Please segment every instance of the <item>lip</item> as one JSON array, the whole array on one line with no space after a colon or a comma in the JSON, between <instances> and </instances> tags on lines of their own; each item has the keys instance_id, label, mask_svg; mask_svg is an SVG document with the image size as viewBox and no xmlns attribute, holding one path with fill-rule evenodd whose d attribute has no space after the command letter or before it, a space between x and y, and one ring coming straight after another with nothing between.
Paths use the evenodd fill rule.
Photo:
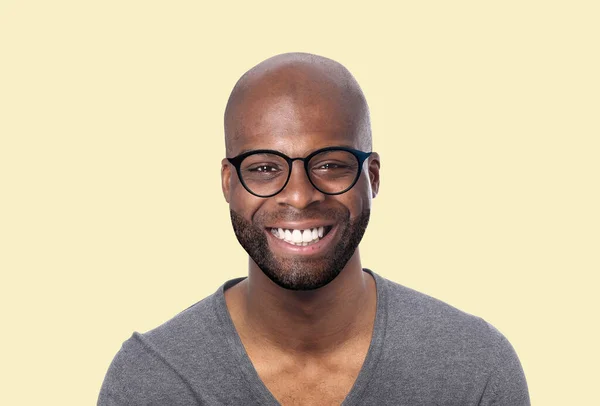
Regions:
<instances>
[{"instance_id":1,"label":"lip","mask_svg":"<svg viewBox=\"0 0 600 406\"><path fill-rule=\"evenodd\" d=\"M275 227L270 227L264 231L268 234L269 243L274 250L275 251L289 255L317 255L327 250L334 237L337 234L338 226L333 224L333 228L321 239L316 243L305 246L299 246L290 244L276 237L271 233L270 229ZM315 226L303 228L314 228Z\"/></svg>"},{"instance_id":2,"label":"lip","mask_svg":"<svg viewBox=\"0 0 600 406\"><path fill-rule=\"evenodd\" d=\"M273 228L292 229L303 230L316 228L320 227L324 227L333 226L334 224L325 221L313 220L315 221L295 222L290 222L283 224L270 225L265 228L269 229Z\"/></svg>"}]
</instances>

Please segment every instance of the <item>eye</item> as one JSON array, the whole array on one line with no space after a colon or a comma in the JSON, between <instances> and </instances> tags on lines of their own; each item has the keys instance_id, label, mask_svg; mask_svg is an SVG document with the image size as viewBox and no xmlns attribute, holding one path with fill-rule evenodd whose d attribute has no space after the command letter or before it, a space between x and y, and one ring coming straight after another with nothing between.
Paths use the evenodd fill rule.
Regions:
<instances>
[{"instance_id":1,"label":"eye","mask_svg":"<svg viewBox=\"0 0 600 406\"><path fill-rule=\"evenodd\" d=\"M330 169L328 170L337 169L343 169L348 168L348 165L342 163L328 162L326 163L321 163L316 165L313 169L318 170L325 170Z\"/></svg>"},{"instance_id":2,"label":"eye","mask_svg":"<svg viewBox=\"0 0 600 406\"><path fill-rule=\"evenodd\" d=\"M317 168L322 169L333 169L337 168L344 167L343 165L332 163L326 163L321 165Z\"/></svg>"},{"instance_id":3,"label":"eye","mask_svg":"<svg viewBox=\"0 0 600 406\"><path fill-rule=\"evenodd\" d=\"M278 168L268 165L259 165L248 169L248 171L253 172L265 173L270 172L274 172L278 171Z\"/></svg>"}]
</instances>

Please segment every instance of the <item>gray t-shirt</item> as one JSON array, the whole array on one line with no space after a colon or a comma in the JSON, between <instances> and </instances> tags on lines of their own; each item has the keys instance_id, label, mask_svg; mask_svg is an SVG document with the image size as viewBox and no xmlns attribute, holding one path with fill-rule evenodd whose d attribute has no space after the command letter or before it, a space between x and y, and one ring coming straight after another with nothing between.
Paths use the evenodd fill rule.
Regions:
<instances>
[{"instance_id":1,"label":"gray t-shirt","mask_svg":"<svg viewBox=\"0 0 600 406\"><path fill-rule=\"evenodd\" d=\"M530 404L525 377L516 353L503 335L482 319L462 312L440 301L390 281L365 268L375 278L377 289L377 307L372 340L362 368L343 405L504 405L517 406ZM99 405L280 405L260 379L245 350L228 312L224 291L245 278L238 278L226 282L213 294L190 307L162 325L144 334L135 333L125 342L108 369L98 400Z\"/></svg>"}]
</instances>

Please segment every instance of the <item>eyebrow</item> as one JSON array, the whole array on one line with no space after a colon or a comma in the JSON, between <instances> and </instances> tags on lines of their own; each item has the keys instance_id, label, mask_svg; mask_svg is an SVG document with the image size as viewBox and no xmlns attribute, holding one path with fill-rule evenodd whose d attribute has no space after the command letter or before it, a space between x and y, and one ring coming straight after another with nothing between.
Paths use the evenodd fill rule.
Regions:
<instances>
[{"instance_id":1,"label":"eyebrow","mask_svg":"<svg viewBox=\"0 0 600 406\"><path fill-rule=\"evenodd\" d=\"M346 144L338 144L334 145L329 145L319 148L314 149L306 154L307 155L308 155L313 152L324 148L335 147L341 147L354 148L354 146ZM259 150L268 150L277 151L283 153L282 151L277 150L269 148L248 148L240 151L237 155L241 155L247 152L249 152Z\"/></svg>"}]
</instances>

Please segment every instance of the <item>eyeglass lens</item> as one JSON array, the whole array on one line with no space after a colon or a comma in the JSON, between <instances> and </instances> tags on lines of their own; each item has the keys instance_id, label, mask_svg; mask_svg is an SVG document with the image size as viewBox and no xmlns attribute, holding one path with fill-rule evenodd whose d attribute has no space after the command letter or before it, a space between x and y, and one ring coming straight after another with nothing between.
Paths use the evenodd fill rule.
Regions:
<instances>
[{"instance_id":1,"label":"eyeglass lens","mask_svg":"<svg viewBox=\"0 0 600 406\"><path fill-rule=\"evenodd\" d=\"M351 152L339 150L324 151L312 157L308 163L308 176L315 187L323 193L337 193L342 192L351 187L359 172L358 159ZM266 196L277 193L284 187L289 175L290 167L285 159L278 155L267 153L249 155L242 162L240 168L242 179L247 188L257 195Z\"/></svg>"}]
</instances>

